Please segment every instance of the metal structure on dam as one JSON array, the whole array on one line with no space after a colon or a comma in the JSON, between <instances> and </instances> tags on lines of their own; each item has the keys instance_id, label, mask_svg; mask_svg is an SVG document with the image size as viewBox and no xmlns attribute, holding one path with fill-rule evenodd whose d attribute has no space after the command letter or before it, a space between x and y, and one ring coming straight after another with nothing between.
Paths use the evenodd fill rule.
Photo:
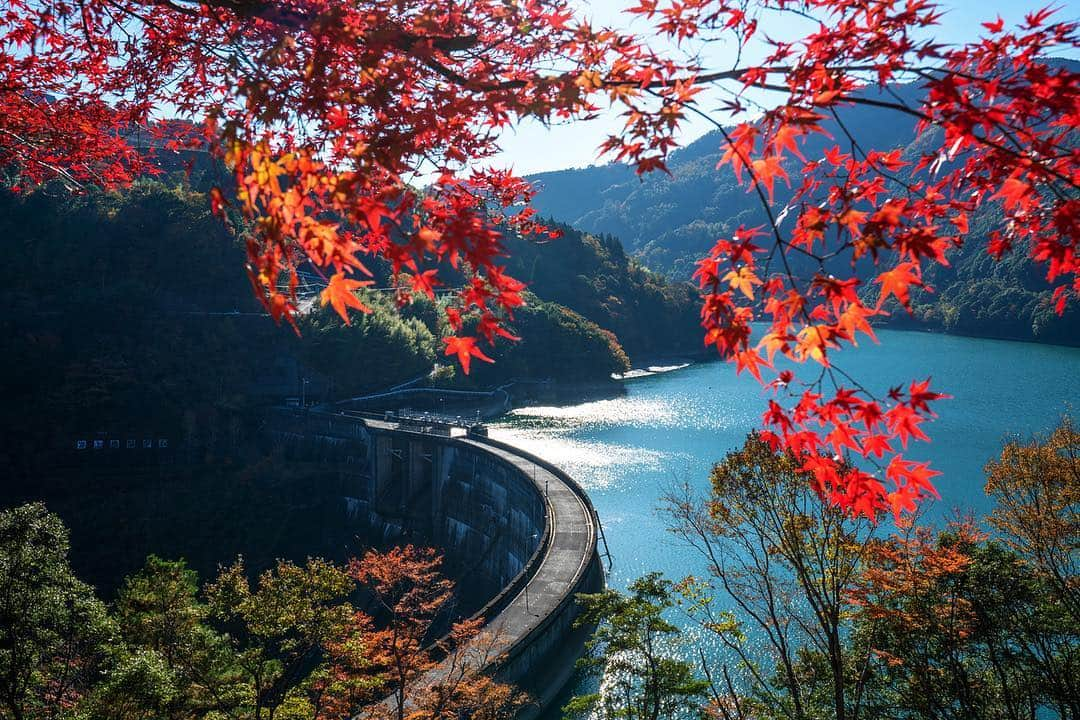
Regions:
<instances>
[{"instance_id":1,"label":"metal structure on dam","mask_svg":"<svg viewBox=\"0 0 1080 720\"><path fill-rule=\"evenodd\" d=\"M489 670L499 679L521 687L535 699L525 715L534 715L549 706L570 677L589 630L572 627L579 610L575 594L600 590L605 582L598 545L602 532L594 509L583 489L569 476L545 460L471 430L457 429L437 418L381 416L311 410L280 410L273 415L268 428L287 460L315 462L337 476L351 525L377 545L410 542L435 546L443 552L449 575L460 584L467 578L474 617L483 618L485 630L495 638L495 660Z\"/></svg>"}]
</instances>

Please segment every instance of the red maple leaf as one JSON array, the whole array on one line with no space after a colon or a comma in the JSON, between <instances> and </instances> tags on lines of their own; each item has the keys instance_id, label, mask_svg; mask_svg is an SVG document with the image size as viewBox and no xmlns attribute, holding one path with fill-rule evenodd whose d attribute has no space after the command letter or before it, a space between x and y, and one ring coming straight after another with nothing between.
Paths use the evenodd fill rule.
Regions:
<instances>
[{"instance_id":1,"label":"red maple leaf","mask_svg":"<svg viewBox=\"0 0 1080 720\"><path fill-rule=\"evenodd\" d=\"M339 272L332 275L328 284L321 294L321 302L324 306L329 303L346 324L350 323L348 315L348 308L353 308L362 312L370 312L370 308L363 303L355 294L355 290L362 287L372 285L374 281L366 280L356 280L346 277L344 273Z\"/></svg>"},{"instance_id":2,"label":"red maple leaf","mask_svg":"<svg viewBox=\"0 0 1080 720\"><path fill-rule=\"evenodd\" d=\"M466 336L464 337L452 336L442 339L446 346L443 353L447 356L456 355L466 375L470 372L471 359L475 357L490 364L495 361L477 347L475 338Z\"/></svg>"}]
</instances>

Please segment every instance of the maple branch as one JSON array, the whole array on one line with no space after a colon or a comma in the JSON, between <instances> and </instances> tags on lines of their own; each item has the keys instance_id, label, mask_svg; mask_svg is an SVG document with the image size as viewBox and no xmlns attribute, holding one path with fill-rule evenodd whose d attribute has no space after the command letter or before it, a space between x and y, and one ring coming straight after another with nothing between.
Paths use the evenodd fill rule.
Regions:
<instances>
[{"instance_id":1,"label":"maple branch","mask_svg":"<svg viewBox=\"0 0 1080 720\"><path fill-rule=\"evenodd\" d=\"M148 0L154 5L165 7L169 9L191 17L202 17L202 14L195 9L177 4L169 0Z\"/></svg>"},{"instance_id":2,"label":"maple branch","mask_svg":"<svg viewBox=\"0 0 1080 720\"><path fill-rule=\"evenodd\" d=\"M786 247L789 247L781 235L770 205L761 186L761 182L749 161L734 142L724 127L714 119L693 105L687 105L689 109L710 122L717 128L731 149L739 156L750 176L755 190L768 219L779 250L780 256L788 282L794 292L802 294L796 282L796 277L792 270L786 254ZM805 307L801 307L800 312L808 326L813 326L811 318ZM814 327L814 331L817 335L824 355L825 340L820 330Z\"/></svg>"},{"instance_id":3,"label":"maple branch","mask_svg":"<svg viewBox=\"0 0 1080 720\"><path fill-rule=\"evenodd\" d=\"M752 180L761 205L767 215L776 243L788 282L793 291L801 294L793 272L786 256L786 248L790 247L818 260L820 265L824 259L808 251L791 245L784 240L779 231L778 225L762 189L760 181L749 160L736 145L724 127L711 116L691 104L687 108L715 126L728 145L741 159ZM849 374L830 363L822 365L822 372L814 386L820 385L826 371L831 374L834 369L839 372L859 390L872 400L877 400L877 397ZM813 322L804 306L800 312L809 327ZM825 353L824 344L825 338L821 336L821 331L815 328L815 332L822 345L822 352ZM659 94L649 91L655 97L662 98ZM839 386L833 378L834 387Z\"/></svg>"},{"instance_id":4,"label":"maple branch","mask_svg":"<svg viewBox=\"0 0 1080 720\"><path fill-rule=\"evenodd\" d=\"M733 141L725 128L718 121L692 104L685 106L690 110L712 124L720 133L731 149L739 156L750 175L762 206L768 218L770 226L778 245L782 246L784 241L780 234L774 215L761 187L759 180L750 163L750 159L744 156L742 152ZM798 289L794 284L794 276L785 258L784 262L793 290L798 291ZM649 89L650 94L662 100L662 96Z\"/></svg>"},{"instance_id":5,"label":"maple branch","mask_svg":"<svg viewBox=\"0 0 1080 720\"><path fill-rule=\"evenodd\" d=\"M762 70L766 75L773 74L786 75L801 68L786 65L761 68L746 67L698 75L653 81L644 85L626 80L603 80L603 87L633 87L649 91L660 88L674 87L679 84L703 85L725 80L738 80L751 70ZM842 99L846 102L896 111L937 127L943 126L941 121L900 101L879 100L861 95L845 94ZM912 73L927 80L932 79L931 73L951 74L971 80L981 80L985 79L960 71L937 67L903 67L902 72ZM971 137L981 144L1004 153L1017 160L1024 161L1030 160L1021 153L991 139L972 133ZM1040 167L1050 175L1076 189L1080 189L1080 184L1051 167L1039 163ZM879 69L878 65L848 65L829 69L835 72L871 72ZM746 86L776 92L790 93L792 88L765 82L757 82ZM994 124L1005 136L1009 134L998 123ZM1050 184L1051 190L1061 197L1057 188ZM688 104L699 116L708 117Z\"/></svg>"},{"instance_id":6,"label":"maple branch","mask_svg":"<svg viewBox=\"0 0 1080 720\"><path fill-rule=\"evenodd\" d=\"M227 10L242 18L251 18L258 19L278 25L298 30L307 28L315 17L298 9L285 7L275 3L247 0L204 0L199 4ZM163 4L172 5L171 0L148 0L152 4L159 5Z\"/></svg>"},{"instance_id":7,"label":"maple branch","mask_svg":"<svg viewBox=\"0 0 1080 720\"><path fill-rule=\"evenodd\" d=\"M786 75L804 68L798 66L779 65L764 67L749 66L714 72L653 81L643 85L632 80L610 79L602 81L605 87L631 86L646 90L674 86L680 84L702 85L727 80L739 80L752 70L762 71L767 75ZM831 72L877 72L881 66L872 64L870 65L846 65L827 68ZM924 67L902 68L901 72L920 74L927 72L952 72L940 68ZM752 83L746 87L758 87L771 90L790 91L788 87L763 83ZM952 73L962 77L975 78L973 76L958 72Z\"/></svg>"},{"instance_id":8,"label":"maple branch","mask_svg":"<svg viewBox=\"0 0 1080 720\"><path fill-rule=\"evenodd\" d=\"M255 18L289 29L310 31L320 15L315 15L294 9L286 9L276 4L246 0L205 0L204 5L227 10L242 18ZM479 42L479 38L475 33L459 36L427 36L411 33L399 27L391 28L397 36L393 44L402 51L411 53L417 45L428 41L434 49L446 53L458 52L474 48ZM421 58L424 64L447 79L462 85L470 84L467 79L431 59ZM172 0L144 0L152 5L164 7L192 17L204 17L202 13L195 9L178 4ZM507 88L519 87L508 83ZM386 28L380 30L385 33Z\"/></svg>"},{"instance_id":9,"label":"maple branch","mask_svg":"<svg viewBox=\"0 0 1080 720\"><path fill-rule=\"evenodd\" d=\"M893 110L906 114L936 127L944 127L943 123L935 118L911 107L904 103L880 100L858 95L844 95L842 100L857 105L863 105ZM972 131L971 138L981 144L1004 153L1017 160L1025 162L1031 159L1020 153L989 138L976 135ZM1080 184L1056 170L1041 163L1036 164L1046 172L1080 191ZM787 87L763 83L756 83L752 87L773 91L789 93L791 89Z\"/></svg>"},{"instance_id":10,"label":"maple branch","mask_svg":"<svg viewBox=\"0 0 1080 720\"><path fill-rule=\"evenodd\" d=\"M54 173L59 177L62 178L72 187L80 190L85 186L80 182L66 169L54 164L33 156L22 156L37 165ZM0 132L14 139L16 142L29 148L42 147L30 141L5 128L0 127ZM87 171L91 171L89 167Z\"/></svg>"}]
</instances>

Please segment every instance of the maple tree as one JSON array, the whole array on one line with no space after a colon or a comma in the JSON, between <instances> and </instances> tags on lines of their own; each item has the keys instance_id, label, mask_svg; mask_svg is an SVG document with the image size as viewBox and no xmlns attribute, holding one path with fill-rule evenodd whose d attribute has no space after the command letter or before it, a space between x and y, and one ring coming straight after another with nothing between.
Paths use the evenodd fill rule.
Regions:
<instances>
[{"instance_id":1,"label":"maple tree","mask_svg":"<svg viewBox=\"0 0 1080 720\"><path fill-rule=\"evenodd\" d=\"M1076 259L1080 177L1072 133L1080 106L1076 73L1046 58L1052 51L1077 47L1077 27L1048 10L1033 10L1014 31L992 18L977 41L947 47L928 35L945 8L927 0L759 0L755 2L642 0L629 11L654 20L656 31L700 58L721 38L760 60L717 71L700 62L662 62L654 55L624 55L615 75L638 83L609 87L613 101L625 108L627 130L608 139L604 149L644 170L663 169L680 123L691 114L712 123L727 145L721 160L760 200L766 223L719 240L695 273L704 295L702 318L708 344L775 393L763 415L764 437L774 449L793 451L816 491L830 502L865 517L911 512L922 498L937 495L931 479L939 473L903 457L909 442L929 440L922 425L934 416L931 403L945 396L924 380L886 390L866 386L836 365L837 352L865 337L876 342L871 320L895 307L910 311L911 290L926 287L922 279L929 264L948 264L948 255L964 242L972 212L996 202L1004 219L988 240L987 251L998 257L1018 246L1045 268L1059 314L1080 289ZM888 109L915 121L925 149L921 157L906 158L898 151L864 147L844 121L844 109L859 104ZM764 35L766 23L783 15L811 29L803 37L776 39ZM893 91L890 83L919 83L924 93L922 102L910 102ZM704 85L718 86L720 111L706 111L697 97ZM803 379L778 358L817 366ZM812 141L825 146L819 156L806 157L800 149ZM730 127L720 121L728 115L737 120L749 111L759 115ZM780 182L789 187L782 201L775 199ZM835 138L823 126L839 128Z\"/></svg>"},{"instance_id":2,"label":"maple tree","mask_svg":"<svg viewBox=\"0 0 1080 720\"><path fill-rule=\"evenodd\" d=\"M1032 10L1016 30L989 18L978 40L948 47L928 36L943 11L931 0L642 0L628 11L653 22L656 35L685 50L686 62L638 37L590 26L562 0L348 0L185 0L11 1L0 24L0 162L17 186L57 177L68 183L122 184L153 166L146 149L204 148L227 163L235 183L210 192L214 212L238 211L252 224L246 245L253 288L275 320L291 322L297 313L297 266L307 262L328 278L322 299L342 315L367 309L353 292L367 282L366 256L386 259L399 282L398 299L434 292L443 261L468 275L446 317L455 333L444 348L467 372L472 359L490 359L478 342L512 337L505 327L525 288L499 266L502 227L525 234L543 233L527 204L533 188L512 173L483 166L496 153L499 130L526 116L549 120L590 116L606 103L624 110L625 128L602 145L611 158L634 163L640 172L663 170L681 127L691 114L714 124L725 142L724 160L760 199L768 223L719 240L698 266L705 342L776 393L763 415L764 437L773 448L791 451L821 498L867 518L907 512L935 492L932 469L903 456L909 442L929 439L923 428L941 394L925 380L890 389L868 388L836 365L838 351L874 334L870 320L910 301L912 288L925 288L924 271L964 242L972 212L995 203L1004 217L985 248L994 256L1022 250L1045 267L1059 313L1077 293L1078 157L1072 137L1080 105L1076 73L1045 58L1056 49L1078 47L1077 27L1048 10ZM864 148L842 120L849 104L874 105L917 120L926 153L912 163L893 151ZM842 133L818 158L801 150L829 119ZM707 68L708 47L720 41L740 49L730 69ZM803 22L803 37L773 39L763 28L783 16ZM926 97L914 104L888 94L888 82L920 82ZM700 98L705 87L724 96L719 113L708 110ZM818 367L801 380L779 358ZM479 315L474 336L463 330L468 315ZM408 183L435 178L422 193ZM192 124L157 123L166 114ZM779 182L791 187L778 201Z\"/></svg>"},{"instance_id":3,"label":"maple tree","mask_svg":"<svg viewBox=\"0 0 1080 720\"><path fill-rule=\"evenodd\" d=\"M395 716L401 720L409 713L407 703L409 688L435 667L438 662L429 655L427 647L432 638L427 637L437 616L452 597L453 583L439 574L440 558L432 551L410 545L390 550L386 555L370 552L350 563L349 574L372 594L375 614L386 626L373 641L375 662L384 668L393 691Z\"/></svg>"},{"instance_id":4,"label":"maple tree","mask_svg":"<svg viewBox=\"0 0 1080 720\"><path fill-rule=\"evenodd\" d=\"M495 658L498 637L482 631L482 619L473 618L452 622L444 637L432 637L446 620L454 594L454 583L441 574L442 559L433 549L407 545L381 553L372 551L350 562L348 573L371 597L371 613L380 628L365 637L369 662L385 681L389 694L387 701L368 705L363 711L364 717L427 720L439 720L464 716L495 720L512 717L525 701L523 694L483 673Z\"/></svg>"},{"instance_id":5,"label":"maple tree","mask_svg":"<svg viewBox=\"0 0 1080 720\"><path fill-rule=\"evenodd\" d=\"M1080 624L1080 432L1067 418L1047 438L1026 443L1010 442L1004 448L999 458L986 464L986 493L996 501L990 522L1001 532L1010 548L1027 558L1055 590L1063 607Z\"/></svg>"}]
</instances>

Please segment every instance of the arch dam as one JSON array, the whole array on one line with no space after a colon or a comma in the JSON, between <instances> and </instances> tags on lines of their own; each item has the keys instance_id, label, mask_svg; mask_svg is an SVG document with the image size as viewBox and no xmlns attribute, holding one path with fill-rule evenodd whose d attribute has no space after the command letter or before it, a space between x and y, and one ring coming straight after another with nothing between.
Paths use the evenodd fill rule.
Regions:
<instances>
[{"instance_id":1,"label":"arch dam","mask_svg":"<svg viewBox=\"0 0 1080 720\"><path fill-rule=\"evenodd\" d=\"M496 643L489 671L498 679L527 691L533 700L523 714L528 719L549 708L574 671L574 662L581 654L590 629L572 627L579 610L574 595L603 589L604 577L597 541L602 532L595 510L583 489L569 476L545 460L472 431L455 433L450 427L338 412L282 409L270 418L268 430L287 460L318 464L337 476L351 528L374 544L413 543L435 546L443 552L447 572L464 592L462 614L481 619Z\"/></svg>"}]
</instances>

